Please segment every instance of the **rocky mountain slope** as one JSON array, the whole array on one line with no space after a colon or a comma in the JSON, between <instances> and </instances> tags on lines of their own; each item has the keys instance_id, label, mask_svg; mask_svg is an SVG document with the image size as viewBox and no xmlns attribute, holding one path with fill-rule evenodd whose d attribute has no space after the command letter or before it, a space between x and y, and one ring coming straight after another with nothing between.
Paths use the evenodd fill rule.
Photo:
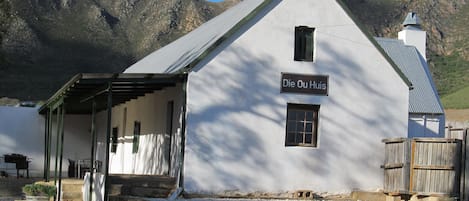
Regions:
<instances>
[{"instance_id":1,"label":"rocky mountain slope","mask_svg":"<svg viewBox=\"0 0 469 201\"><path fill-rule=\"evenodd\" d=\"M441 96L445 96L469 86L469 28L466 23L469 22L469 4L467 0L344 0L351 10L368 29L376 36L396 38L398 33L402 28L401 24L405 18L406 14L411 11L416 12L420 18L422 23L422 29L427 30L427 56L430 67L439 92Z\"/></svg>"},{"instance_id":2,"label":"rocky mountain slope","mask_svg":"<svg viewBox=\"0 0 469 201\"><path fill-rule=\"evenodd\" d=\"M47 98L74 74L82 72L120 72L134 62L151 52L193 29L238 2L238 0L231 0L220 3L209 3L204 0L93 0L0 0L0 97L10 97L25 100L39 100Z\"/></svg>"},{"instance_id":3,"label":"rocky mountain slope","mask_svg":"<svg viewBox=\"0 0 469 201\"><path fill-rule=\"evenodd\" d=\"M42 100L48 97L73 75L80 72L120 72L126 67L151 52L193 29L241 0L227 0L222 3L209 3L204 0L71 0L0 0L0 97L10 97L25 100ZM375 36L397 37L397 33L401 28L401 23L409 11L417 12L423 23L422 28L428 32L428 55L432 72L440 94L444 96L469 86L469 28L466 24L469 20L469 3L465 0L343 0L358 18Z\"/></svg>"}]
</instances>

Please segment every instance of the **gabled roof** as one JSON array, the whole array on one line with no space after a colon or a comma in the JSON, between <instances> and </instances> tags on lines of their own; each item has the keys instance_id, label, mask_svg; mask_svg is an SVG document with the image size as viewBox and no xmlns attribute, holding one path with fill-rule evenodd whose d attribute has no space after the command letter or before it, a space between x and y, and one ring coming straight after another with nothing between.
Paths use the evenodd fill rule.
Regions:
<instances>
[{"instance_id":1,"label":"gabled roof","mask_svg":"<svg viewBox=\"0 0 469 201\"><path fill-rule=\"evenodd\" d=\"M124 73L182 73L187 72L190 68L194 66L225 40L234 34L238 29L270 4L280 3L283 0L244 0L216 17L206 22L196 29L167 45L146 56L125 70ZM412 84L406 76L405 76L373 38L353 15L341 0L336 1L367 37L390 64L408 87L412 89Z\"/></svg>"},{"instance_id":2,"label":"gabled roof","mask_svg":"<svg viewBox=\"0 0 469 201\"><path fill-rule=\"evenodd\" d=\"M245 0L214 18L201 25L201 26L171 43L148 55L125 70L124 73L139 73L143 72L148 73L173 73L182 71L185 67L190 67L193 62L197 60L206 53L211 50L229 36L231 32L235 31L237 27L250 18L250 13L254 14L256 10L260 9L270 1L268 0Z\"/></svg>"},{"instance_id":3,"label":"gabled roof","mask_svg":"<svg viewBox=\"0 0 469 201\"><path fill-rule=\"evenodd\" d=\"M413 46L405 45L403 41L395 39L383 38L375 38L379 44L392 59L409 80L412 82L414 88L410 91L409 98L409 113L419 113L442 114L444 113L437 91L435 87L426 61L422 58L417 49Z\"/></svg>"}]
</instances>

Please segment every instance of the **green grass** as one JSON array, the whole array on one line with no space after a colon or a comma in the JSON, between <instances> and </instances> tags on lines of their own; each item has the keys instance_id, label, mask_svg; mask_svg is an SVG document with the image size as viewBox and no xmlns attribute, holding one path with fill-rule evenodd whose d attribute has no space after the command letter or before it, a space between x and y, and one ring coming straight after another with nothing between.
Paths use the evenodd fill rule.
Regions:
<instances>
[{"instance_id":1,"label":"green grass","mask_svg":"<svg viewBox=\"0 0 469 201\"><path fill-rule=\"evenodd\" d=\"M469 86L450 94L445 96L441 99L445 109L469 109Z\"/></svg>"},{"instance_id":2,"label":"green grass","mask_svg":"<svg viewBox=\"0 0 469 201\"><path fill-rule=\"evenodd\" d=\"M457 53L454 53L448 56L432 55L431 56L429 61L431 70L433 73L433 78L439 93L442 97L453 93L465 87L469 86L469 62Z\"/></svg>"}]
</instances>

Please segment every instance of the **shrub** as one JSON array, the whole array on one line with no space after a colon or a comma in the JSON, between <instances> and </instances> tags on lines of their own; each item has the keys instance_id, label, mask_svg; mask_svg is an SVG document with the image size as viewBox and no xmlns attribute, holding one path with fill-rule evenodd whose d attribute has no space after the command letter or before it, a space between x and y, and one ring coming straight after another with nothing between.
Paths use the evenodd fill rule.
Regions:
<instances>
[{"instance_id":1,"label":"shrub","mask_svg":"<svg viewBox=\"0 0 469 201\"><path fill-rule=\"evenodd\" d=\"M26 185L22 188L23 192L24 193L29 196L44 196L51 197L55 195L56 193L56 187L51 185L43 184L39 184L35 183L37 184L28 184Z\"/></svg>"}]
</instances>

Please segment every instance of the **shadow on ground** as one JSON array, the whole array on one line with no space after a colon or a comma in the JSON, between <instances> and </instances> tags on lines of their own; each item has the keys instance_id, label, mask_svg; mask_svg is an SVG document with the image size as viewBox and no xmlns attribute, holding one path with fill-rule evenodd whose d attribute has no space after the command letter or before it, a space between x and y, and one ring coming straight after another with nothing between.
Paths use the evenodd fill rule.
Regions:
<instances>
[{"instance_id":1,"label":"shadow on ground","mask_svg":"<svg viewBox=\"0 0 469 201\"><path fill-rule=\"evenodd\" d=\"M7 177L4 177L0 178L0 201L18 200L23 198L22 188L24 185L33 183L37 181L42 180L41 178L25 178Z\"/></svg>"}]
</instances>

